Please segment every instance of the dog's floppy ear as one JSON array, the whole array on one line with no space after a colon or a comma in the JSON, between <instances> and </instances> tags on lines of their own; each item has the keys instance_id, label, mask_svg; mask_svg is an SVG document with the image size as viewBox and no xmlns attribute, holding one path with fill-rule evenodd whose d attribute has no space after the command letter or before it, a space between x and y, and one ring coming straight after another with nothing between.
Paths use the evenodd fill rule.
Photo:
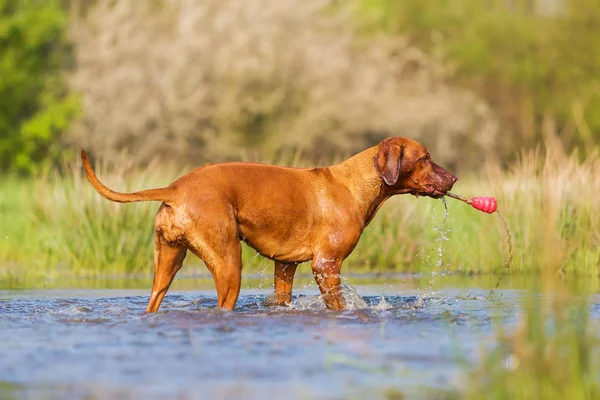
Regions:
<instances>
[{"instance_id":1,"label":"dog's floppy ear","mask_svg":"<svg viewBox=\"0 0 600 400\"><path fill-rule=\"evenodd\" d=\"M404 154L405 146L389 141L383 143L380 149L374 157L373 159L375 167L379 175L387 185L391 186L395 184L398 180L400 173L405 169L403 164L404 160Z\"/></svg>"}]
</instances>

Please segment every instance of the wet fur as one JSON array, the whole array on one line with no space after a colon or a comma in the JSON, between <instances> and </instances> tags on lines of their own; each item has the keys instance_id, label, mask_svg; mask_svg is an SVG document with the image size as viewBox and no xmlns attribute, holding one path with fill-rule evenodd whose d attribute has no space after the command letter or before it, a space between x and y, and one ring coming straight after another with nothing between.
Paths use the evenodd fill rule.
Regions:
<instances>
[{"instance_id":1,"label":"wet fur","mask_svg":"<svg viewBox=\"0 0 600 400\"><path fill-rule=\"evenodd\" d=\"M342 262L352 252L364 229L389 197L399 194L423 195L437 198L449 191L456 180L456 176L434 163L423 146L407 138L391 137L333 167L306 169L292 168L253 163L226 163L210 165L194 170L164 188L146 190L133 193L118 193L99 182L84 150L81 155L88 180L103 197L116 202L162 201L155 220L155 262L154 283L146 312L157 311L175 275L180 268L188 250L203 260L213 276L218 296L218 307L233 309L239 295L241 279L241 240L275 262L275 293L270 298L271 304L287 304L291 299L293 279L298 263L312 260L312 271L328 308L336 310L344 309L345 305L340 289L340 274Z\"/></svg>"}]
</instances>

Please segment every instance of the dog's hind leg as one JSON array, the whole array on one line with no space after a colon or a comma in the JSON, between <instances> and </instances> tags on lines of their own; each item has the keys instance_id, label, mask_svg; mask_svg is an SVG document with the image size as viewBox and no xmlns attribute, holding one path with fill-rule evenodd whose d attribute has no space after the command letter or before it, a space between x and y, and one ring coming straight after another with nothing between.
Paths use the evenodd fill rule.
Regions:
<instances>
[{"instance_id":1,"label":"dog's hind leg","mask_svg":"<svg viewBox=\"0 0 600 400\"><path fill-rule=\"evenodd\" d=\"M233 310L237 301L241 287L241 244L235 237L226 243L221 243L221 247L218 252L212 251L205 248L200 255L213 277L218 297L218 307ZM196 249L192 250L197 253Z\"/></svg>"},{"instance_id":2,"label":"dog's hind leg","mask_svg":"<svg viewBox=\"0 0 600 400\"><path fill-rule=\"evenodd\" d=\"M155 232L155 264L154 281L151 294L146 312L157 312L162 301L175 275L181 267L185 258L187 249L185 245L179 244L171 244L167 242L160 232Z\"/></svg>"},{"instance_id":3,"label":"dog's hind leg","mask_svg":"<svg viewBox=\"0 0 600 400\"><path fill-rule=\"evenodd\" d=\"M203 260L213 277L218 297L218 307L233 310L239 295L241 286L241 273L242 269L241 256L241 244L237 232L235 222L232 216L227 214L226 210L221 210L221 218L207 219L198 220L197 225L202 228L197 230L190 237L189 248L193 253Z\"/></svg>"},{"instance_id":4,"label":"dog's hind leg","mask_svg":"<svg viewBox=\"0 0 600 400\"><path fill-rule=\"evenodd\" d=\"M219 258L211 260L209 267L213 275L218 296L218 307L233 310L237 301L240 292L241 284L241 272L242 268L241 257L241 245L238 237L232 236L228 243L224 246L227 250Z\"/></svg>"}]
</instances>

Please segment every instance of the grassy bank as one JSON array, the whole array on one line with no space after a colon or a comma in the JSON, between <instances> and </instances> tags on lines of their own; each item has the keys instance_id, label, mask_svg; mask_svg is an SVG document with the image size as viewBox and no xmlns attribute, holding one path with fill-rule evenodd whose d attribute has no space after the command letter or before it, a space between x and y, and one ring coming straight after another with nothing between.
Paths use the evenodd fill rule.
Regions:
<instances>
[{"instance_id":1,"label":"grassy bank","mask_svg":"<svg viewBox=\"0 0 600 400\"><path fill-rule=\"evenodd\" d=\"M153 249L152 230L157 204L143 203L124 205L109 202L98 196L82 175L80 165L72 165L63 172L24 181L4 177L0 197L0 276L2 280L27 277L96 276L137 272L151 273ZM593 157L581 162L576 155L567 156L559 144L554 143L539 151L525 154L507 171L492 167L483 168L480 176L460 179L454 191L465 196L492 195L498 199L499 209L507 220L512 236L513 257L510 273L571 274L598 277L600 261L600 218L597 195L600 191L600 159ZM344 267L346 271L377 271L495 273L502 271L508 258L507 235L499 216L484 214L452 199L447 200L449 215L444 224L446 212L442 201L410 196L398 196L387 203L367 229ZM112 161L117 168L98 162L98 174L110 187L125 191L164 185L182 173L174 168L165 169L152 164L141 170L132 165L124 155ZM244 247L244 264L246 272L269 268L271 263ZM196 268L206 272L198 259L189 256L184 270L189 273Z\"/></svg>"}]
</instances>

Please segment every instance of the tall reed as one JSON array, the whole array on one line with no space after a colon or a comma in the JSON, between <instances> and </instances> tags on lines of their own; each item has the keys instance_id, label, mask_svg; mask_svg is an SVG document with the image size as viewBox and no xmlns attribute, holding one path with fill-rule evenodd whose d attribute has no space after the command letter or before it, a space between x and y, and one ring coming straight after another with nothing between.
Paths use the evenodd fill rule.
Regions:
<instances>
[{"instance_id":1,"label":"tall reed","mask_svg":"<svg viewBox=\"0 0 600 400\"><path fill-rule=\"evenodd\" d=\"M72 164L62 174L56 173L30 181L11 181L12 189L0 193L0 207L11 210L10 216L5 212L0 216L7 239L0 243L0 275L18 274L20 270L14 266L26 266L47 275L68 274L87 275L152 271L153 219L158 205L150 203L116 204L101 198L86 181L78 164ZM600 191L600 160L596 155L580 161L576 153L568 155L558 142L549 142L543 149L525 154L507 171L491 166L479 178L469 177L459 180L455 186L456 192L468 197L485 194L497 197L500 210L507 220L512 236L514 257L509 273L537 273L549 275L573 275L598 276L600 261L600 209L597 195ZM344 271L392 271L447 273L500 273L509 257L506 233L499 217L481 213L462 203L447 199L449 214L444 222L446 211L440 200L398 196L388 201L365 231L354 251L345 263ZM110 187L122 191L164 186L182 174L177 168L151 163L141 170L123 153L109 164L97 163L99 177ZM243 248L244 265L267 269L271 265L249 248ZM186 261L184 271L190 271L190 266L201 263L191 256Z\"/></svg>"},{"instance_id":2,"label":"tall reed","mask_svg":"<svg viewBox=\"0 0 600 400\"><path fill-rule=\"evenodd\" d=\"M522 154L517 163L512 166L508 173L494 172L487 175L493 192L500 193L500 201L507 206L506 212L510 217L515 243L515 259L514 268L519 271L538 270L552 275L570 273L600 276L600 196L600 159L595 153L581 161L578 152L567 154L558 140L549 140L544 147L530 153Z\"/></svg>"},{"instance_id":3,"label":"tall reed","mask_svg":"<svg viewBox=\"0 0 600 400\"><path fill-rule=\"evenodd\" d=\"M153 219L158 207L157 203L121 204L107 201L95 192L83 174L80 161L64 167L64 175L55 172L35 182L35 205L30 211L34 222L42 228L39 232L41 252L50 263L61 266L77 274L101 274L111 272L133 272L152 267L153 237ZM101 180L110 187L124 192L168 185L170 177L176 178L174 168L163 168L153 162L142 169L136 168L127 153L120 153L109 164L101 162L96 165L97 172Z\"/></svg>"}]
</instances>

